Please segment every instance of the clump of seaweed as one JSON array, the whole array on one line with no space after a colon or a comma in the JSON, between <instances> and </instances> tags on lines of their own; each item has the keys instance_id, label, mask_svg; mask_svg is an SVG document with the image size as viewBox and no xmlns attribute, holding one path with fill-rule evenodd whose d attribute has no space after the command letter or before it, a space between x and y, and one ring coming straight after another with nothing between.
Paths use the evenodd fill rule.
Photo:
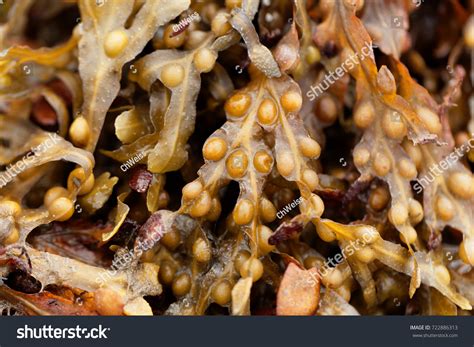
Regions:
<instances>
[{"instance_id":1,"label":"clump of seaweed","mask_svg":"<svg viewBox=\"0 0 474 347\"><path fill-rule=\"evenodd\" d=\"M256 0L195 1L54 1L6 0L0 9L0 166L0 295L2 314L47 315L202 315L206 314L347 315L370 314L470 314L473 305L474 217L473 137L472 82L465 78L470 48L474 47L472 10L453 0L444 6L426 3L418 8L406 1L308 0L260 2ZM420 14L434 23L449 22L438 37L422 38L414 20ZM47 23L54 33L33 29ZM45 3L50 3L50 11L37 11Z\"/></svg>"}]
</instances>

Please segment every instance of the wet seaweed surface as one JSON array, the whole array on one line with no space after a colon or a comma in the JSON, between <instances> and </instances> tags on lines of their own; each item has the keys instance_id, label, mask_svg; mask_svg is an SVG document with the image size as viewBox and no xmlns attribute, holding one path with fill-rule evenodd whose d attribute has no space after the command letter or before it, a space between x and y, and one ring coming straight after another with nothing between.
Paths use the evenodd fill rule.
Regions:
<instances>
[{"instance_id":1,"label":"wet seaweed surface","mask_svg":"<svg viewBox=\"0 0 474 347\"><path fill-rule=\"evenodd\" d=\"M211 1L171 0L3 0L0 7L0 313L8 315L471 315L474 299L474 107L472 53L474 46L474 2L469 0L433 1L413 0L239 0Z\"/></svg>"}]
</instances>

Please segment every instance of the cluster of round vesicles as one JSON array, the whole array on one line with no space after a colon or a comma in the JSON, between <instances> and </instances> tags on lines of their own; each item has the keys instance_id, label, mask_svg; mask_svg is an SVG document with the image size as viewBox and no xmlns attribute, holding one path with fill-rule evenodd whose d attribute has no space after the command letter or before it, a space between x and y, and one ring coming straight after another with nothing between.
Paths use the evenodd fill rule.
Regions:
<instances>
[{"instance_id":1,"label":"cluster of round vesicles","mask_svg":"<svg viewBox=\"0 0 474 347\"><path fill-rule=\"evenodd\" d=\"M390 179L389 175L396 175L408 181L415 179L421 169L423 158L422 152L418 146L412 144L406 137L408 129L403 118L398 112L386 108L381 118L376 119L375 100L371 99L362 99L356 107L354 114L354 122L356 126L368 132L372 131L374 137L377 132L377 122L380 122L380 128L388 139L402 143L403 152L394 149L394 147L384 146L392 149L392 153L387 153L382 146L373 146L368 142L362 141L354 150L354 162L360 170L372 165L368 171L383 179ZM417 238L416 229L406 224L416 225L425 217L422 205L416 200L408 197L408 200L394 199L388 213L388 218L393 225L404 230L401 237L405 243L414 243ZM452 172L447 174L447 187L458 199L471 199L474 195L474 180L470 173ZM441 122L435 112L424 106L418 106L415 111L426 129L433 134L440 135L442 130ZM434 203L434 211L441 220L447 222L453 219L455 215L454 203L444 194L440 193ZM386 69L383 73L379 72L378 87L387 94L394 94L395 86L391 78L391 74ZM371 200L372 204L385 206L388 202L380 190ZM465 262L470 263L465 251L468 241L464 241L460 246L460 254ZM391 160L392 155L398 159L396 163Z\"/></svg>"},{"instance_id":2,"label":"cluster of round vesicles","mask_svg":"<svg viewBox=\"0 0 474 347\"><path fill-rule=\"evenodd\" d=\"M93 188L95 183L95 179L92 172L87 178L84 169L79 167L75 169L69 174L67 182L67 189L60 186L54 186L47 191L44 197L44 205L48 210L49 214L57 221L65 221L71 218L75 211L74 200L74 192L77 192L78 196L84 195L90 192Z\"/></svg>"},{"instance_id":3,"label":"cluster of round vesicles","mask_svg":"<svg viewBox=\"0 0 474 347\"><path fill-rule=\"evenodd\" d=\"M205 189L203 184L199 178L194 181L189 183L183 187L182 192L183 199L182 204L190 206L187 212L194 218L200 218L206 216L209 220L213 221L217 220L220 215L221 209L221 205L219 200L215 197L211 197L209 190Z\"/></svg>"},{"instance_id":4,"label":"cluster of round vesicles","mask_svg":"<svg viewBox=\"0 0 474 347\"><path fill-rule=\"evenodd\" d=\"M71 218L75 211L73 199L74 192L77 191L77 195L83 195L89 193L92 189L94 185L94 175L92 174L86 178L83 168L76 168L70 174L68 178L68 189L58 186L53 187L48 190L44 197L44 205L53 219L57 221L65 221ZM6 245L16 243L20 238L19 227L17 221L22 212L22 207L18 202L8 199L0 200L0 215L2 223L0 226L3 230L3 235L0 235L4 239L0 241Z\"/></svg>"},{"instance_id":5,"label":"cluster of round vesicles","mask_svg":"<svg viewBox=\"0 0 474 347\"><path fill-rule=\"evenodd\" d=\"M206 162L223 162L227 178L238 181L244 179L250 170L266 175L272 170L275 161L278 172L285 178L294 180L298 165L291 151L279 151L274 155L266 150L250 153L248 149L240 146L234 147L230 140L224 134L217 132L206 141L202 150ZM226 103L225 108L228 118L233 121L248 117L250 109L256 112L256 121L264 129L268 131L279 125L278 120L281 112L290 113L298 111L301 106L301 95L288 90L279 100L268 94L254 106L254 95L245 91L240 91L232 96ZM393 171L408 181L416 178L421 164L421 155L418 148L406 140L403 145L407 154L395 163L383 152L371 151L371 148L360 148L354 155L357 163L364 167L372 158L372 170L381 178L385 177ZM211 194L206 180L200 177L183 188L183 200L191 203L189 213L194 217L206 216L211 210ZM410 197L406 204L394 201L389 212L389 219L394 225L417 224L424 218L421 203ZM386 109L380 120L381 129L387 138L400 142L405 138L408 132L407 124L398 111ZM234 266L242 277L251 277L256 282L263 274L263 263L247 251L240 251L235 259ZM345 276L340 269L335 268L323 277L323 282L327 287L336 288L346 301L350 300L354 278ZM250 224L258 210L252 201L243 197L237 203L232 215L235 225L245 225ZM374 107L370 100L363 100L358 106L354 118L356 126L362 129L367 129L374 123L375 117ZM230 302L232 285L228 280L221 280L213 286L211 295L215 303L225 305ZM381 211L390 203L390 193L386 187L380 185L372 192L369 203L374 210ZM441 125L435 113L427 108L418 108L416 111L430 133L440 134ZM302 137L297 139L300 153L309 158L318 158L320 150L319 145L309 137ZM229 14L223 11L217 14L212 22L212 30L219 37L232 29L228 23ZM334 101L323 97L317 106L320 110L317 115L324 121L329 122L334 121ZM267 198L262 198L259 209L261 221L270 222L275 219L276 208ZM318 183L317 175L312 169L306 169L299 173L301 182L313 192L317 187ZM375 239L354 254L360 262L371 263L376 256L370 245ZM271 236L271 229L260 224L258 241L259 249L269 252L273 247L262 241ZM207 249L205 240L197 239L193 246L193 255L199 261L208 261L207 252L201 254L198 249ZM450 281L449 273L445 266L439 265L434 268L436 278L447 285ZM328 228L321 228L316 229L321 239L328 242L336 241L336 235ZM323 261L317 257L309 255L305 260L305 267L311 268ZM387 94L395 92L393 83L381 83L380 88ZM413 234L409 234L407 242L412 243L416 241L416 231L412 228ZM362 236L365 231L361 229L356 236ZM229 10L235 5L230 5L225 2Z\"/></svg>"},{"instance_id":6,"label":"cluster of round vesicles","mask_svg":"<svg viewBox=\"0 0 474 347\"><path fill-rule=\"evenodd\" d=\"M472 174L466 170L459 171L452 169L442 174L446 182L446 188L440 189L433 203L434 207L433 209L439 219L443 221L443 225L454 221L456 217L456 204L464 205L464 203L473 204L474 198L474 178ZM459 246L459 256L466 264L474 265L474 238L465 234L463 240Z\"/></svg>"},{"instance_id":7,"label":"cluster of round vesicles","mask_svg":"<svg viewBox=\"0 0 474 347\"><path fill-rule=\"evenodd\" d=\"M407 134L407 127L403 118L398 111L386 108L382 116L381 122L381 126L384 133L389 139L399 140L403 139ZM375 101L368 99L366 99L359 102L355 109L354 116L354 122L357 127L361 129L367 129L374 123L376 116L376 112L373 104Z\"/></svg>"},{"instance_id":8,"label":"cluster of round vesicles","mask_svg":"<svg viewBox=\"0 0 474 347\"><path fill-rule=\"evenodd\" d=\"M170 287L175 297L180 298L188 294L192 286L192 278L190 274L189 267L185 265L182 258L174 256L174 252L182 245L184 241L179 230L173 227L170 231L164 234L158 245L144 253L142 260L146 262L155 262L159 263L159 279L160 283ZM191 246L191 252L198 263L206 263L211 259L212 253L208 241L201 237L196 239Z\"/></svg>"},{"instance_id":9,"label":"cluster of round vesicles","mask_svg":"<svg viewBox=\"0 0 474 347\"><path fill-rule=\"evenodd\" d=\"M190 292L192 285L192 278L187 268L182 266L178 266L177 261L168 259L162 262L160 270L160 278L163 283L171 286L173 293L176 297L182 297ZM189 246L189 253L198 264L204 265L208 264L212 257L212 251L210 243L206 236L202 233L196 237L194 237ZM174 229L165 235L160 242L171 251L173 251L181 244L181 236L179 231Z\"/></svg>"},{"instance_id":10,"label":"cluster of round vesicles","mask_svg":"<svg viewBox=\"0 0 474 347\"><path fill-rule=\"evenodd\" d=\"M454 197L463 201L468 201L474 198L474 177L469 173L450 170L445 175L447 178L447 187L450 193L454 195ZM441 192L437 196L434 205L434 210L438 217L445 222L451 221L455 216L455 206L450 196L449 196Z\"/></svg>"},{"instance_id":11,"label":"cluster of round vesicles","mask_svg":"<svg viewBox=\"0 0 474 347\"><path fill-rule=\"evenodd\" d=\"M303 188L307 194L301 205L301 211L307 210L315 212L318 217L322 214L324 207L322 200L315 194L310 193L318 187L319 181L316 172L307 166L308 161L319 157L321 149L318 143L300 129L291 128L302 103L300 89L289 88L285 80L275 87L265 82L264 77L253 71L251 75L259 77L258 83L252 83L246 88L231 95L223 107L229 121L207 139L203 146L204 165L199 172L199 178L185 185L183 189L182 211L196 218L203 218L213 221L219 217L221 208L217 195L219 188L231 180L239 182L241 191L230 218L233 226L243 228L252 240L249 244L250 250L240 250L234 258L234 271L243 278L250 277L254 283L263 276L264 270L261 258L276 248L268 242L273 231L264 224L275 220L277 212L275 205L263 194L264 178L271 173L277 161L276 168L279 174L290 180L296 180ZM285 127L294 136L293 153L287 145L282 152L276 150L272 151L264 140L264 135L278 136L276 129ZM219 305L229 305L234 282L227 278L219 278L211 289L211 299ZM199 262L208 262L210 257L206 240L199 239L194 242L192 250L193 258ZM295 148L298 158L294 158ZM277 90L284 90L280 95Z\"/></svg>"},{"instance_id":12,"label":"cluster of round vesicles","mask_svg":"<svg viewBox=\"0 0 474 347\"><path fill-rule=\"evenodd\" d=\"M214 34L218 37L228 34L232 29L230 22L231 12L234 8L242 7L242 0L226 0L226 8L219 10L215 7L212 11L212 14L210 14L211 22L211 29Z\"/></svg>"},{"instance_id":13,"label":"cluster of round vesicles","mask_svg":"<svg viewBox=\"0 0 474 347\"><path fill-rule=\"evenodd\" d=\"M168 255L159 261L160 265L159 279L162 284L170 286L173 293L177 298L181 298L187 295L190 291L192 287L192 278L188 267L183 265L179 259L173 257L171 253L167 253ZM212 258L212 249L209 241L203 233L195 237L191 237L188 252L192 257L193 261L197 261L197 265L207 265ZM210 296L212 301L220 305L225 306L229 304L231 299L231 292L234 284L232 279L223 277L216 279L210 288ZM166 233L159 243L167 248L170 252L174 252L183 241L180 232L174 229L170 232ZM238 254L236 260L241 258Z\"/></svg>"},{"instance_id":14,"label":"cluster of round vesicles","mask_svg":"<svg viewBox=\"0 0 474 347\"><path fill-rule=\"evenodd\" d=\"M202 217L211 211L211 196L217 192L214 183L222 179L239 181L244 185L251 180L250 175L256 179L264 177L270 173L274 164L274 155L260 139L263 131L272 133L276 127L283 127L282 120L278 117L285 117L285 124L289 124L287 118L289 114L294 117L301 107L302 102L301 93L293 88L288 88L279 96L273 92L276 88L271 88L266 85L254 84L243 90L238 91L229 98L224 106L229 122L211 136L205 143L203 147L203 155L206 161L206 165L215 168L221 165L224 169L218 178L209 174L211 182L207 180L206 168L201 169L200 178L190 183L183 188L183 201L193 201L188 209L189 214L194 217ZM238 225L244 226L250 224L258 215L259 221L270 222L275 219L276 210L274 205L265 197L257 201L249 197L251 193L245 191L238 200L232 214L234 222ZM277 170L284 177L289 178L296 177L295 172L300 171L300 180L311 192L318 187L319 180L315 171L306 167L301 170L290 150L285 150L277 154ZM306 164L306 160L318 158L321 149L318 143L305 134L297 134L296 143L298 153L305 160L299 160ZM266 242L271 230L257 222L258 228L257 238L264 241L257 242L263 254L274 248ZM320 215L323 209L323 203L317 195L311 194L308 201ZM206 185L214 187L212 192L203 189L202 179L206 180ZM218 199L212 198L214 205L218 205Z\"/></svg>"},{"instance_id":15,"label":"cluster of round vesicles","mask_svg":"<svg viewBox=\"0 0 474 347\"><path fill-rule=\"evenodd\" d=\"M292 81L286 81L284 76L279 82L273 81L273 85L271 89L273 97L278 100L277 109L281 117L280 121L273 128L275 135L275 142L274 155L276 159L276 167L279 174L288 180L297 182L302 196L302 201L300 207L301 212L319 216L323 213L324 207L322 200L315 194L311 193L319 187L319 179L317 173L309 166L309 162L319 157L321 149L318 143L308 135L297 115L302 105L301 93L298 86ZM266 104L262 103L258 111ZM261 124L265 129L263 122L259 118Z\"/></svg>"},{"instance_id":16,"label":"cluster of round vesicles","mask_svg":"<svg viewBox=\"0 0 474 347\"><path fill-rule=\"evenodd\" d=\"M54 186L47 191L44 197L44 205L48 210L49 214L57 221L65 221L71 218L75 210L73 192L77 190L77 195L84 195L90 192L93 188L95 181L94 175L92 174L86 178L84 170L80 167L75 169L69 174L67 182L67 189L60 186ZM78 115L71 124L69 128L69 138L74 145L80 148L85 148L89 141L91 133L90 127L88 122L82 115ZM125 33L118 31L109 34L105 42L104 48L107 54L111 56L117 55L125 46L128 41Z\"/></svg>"},{"instance_id":17,"label":"cluster of round vesicles","mask_svg":"<svg viewBox=\"0 0 474 347\"><path fill-rule=\"evenodd\" d=\"M20 216L22 212L22 209L19 203L13 200L5 199L0 201L0 240L1 244L5 245L10 245L19 241L20 235L19 227L17 223L17 220Z\"/></svg>"},{"instance_id":18,"label":"cluster of round vesicles","mask_svg":"<svg viewBox=\"0 0 474 347\"><path fill-rule=\"evenodd\" d=\"M395 180L397 175L400 178L406 190L410 190L409 182L417 177L417 172L416 165L410 157L403 152L400 148L392 147L394 153L390 153L385 152L385 148L381 146L372 146L367 142L363 141L357 145L353 153L354 162L361 172L369 172L382 179L389 181ZM406 235L407 240L403 240L408 243L414 243L417 238L416 230L411 226L420 223L424 216L423 207L417 200L409 196L405 199L392 196L392 200L388 215L390 221L396 228L403 228L402 238ZM369 200L370 205L376 210L381 210L387 206L389 199L388 191L384 188L380 188L374 191ZM391 156L397 156L397 163L393 162Z\"/></svg>"},{"instance_id":19,"label":"cluster of round vesicles","mask_svg":"<svg viewBox=\"0 0 474 347\"><path fill-rule=\"evenodd\" d=\"M160 79L164 85L168 88L172 89L179 86L183 81L185 77L185 69L182 64L178 63L170 63L162 68L161 71ZM215 64L217 57L217 53L209 48L204 47L199 49L194 52L192 57L195 68L201 73L206 73L212 70Z\"/></svg>"},{"instance_id":20,"label":"cluster of round vesicles","mask_svg":"<svg viewBox=\"0 0 474 347\"><path fill-rule=\"evenodd\" d=\"M421 151L406 140L408 129L405 120L399 112L383 105L378 101L372 98L363 98L356 105L354 115L354 122L357 127L365 131L364 137L354 150L353 155L355 165L361 172L376 176L390 182L401 181L405 190L410 191L409 182L417 177L419 168L421 164ZM412 226L420 223L424 216L423 208L420 203L409 195L407 198L399 198L397 194L392 199L391 206L388 212L388 217L390 221L397 229L402 230L401 237L405 243L414 243L418 237L416 231ZM379 70L377 78L377 86L385 95L395 95L396 87L392 74L384 67ZM383 191L379 189L371 200L376 210L380 210L389 203ZM431 116L428 109L423 109L427 119ZM376 106L384 112L377 117ZM405 152L402 148L406 148Z\"/></svg>"},{"instance_id":21,"label":"cluster of round vesicles","mask_svg":"<svg viewBox=\"0 0 474 347\"><path fill-rule=\"evenodd\" d=\"M308 251L303 253L302 257L304 261L304 265L306 269L317 268L320 272L322 284L327 288L333 289L347 301L351 300L351 293L354 289L354 280L349 266L347 262L343 262L335 267L327 268L326 259L318 254L312 249L308 249ZM362 241L363 247L355 251L350 257L355 257L357 260L367 264L372 262L375 258L376 254L372 247L375 242L380 239L380 235L373 227L363 226L354 227L354 232L348 240L342 235L338 235L323 223L316 222L316 229L319 237L326 242L332 242L336 240L344 242L354 241L358 239Z\"/></svg>"},{"instance_id":22,"label":"cluster of round vesicles","mask_svg":"<svg viewBox=\"0 0 474 347\"><path fill-rule=\"evenodd\" d=\"M182 240L182 236L178 230L174 229L170 232L166 233L159 243L165 247L167 256L163 257L159 260L160 266L159 277L160 283L170 287L174 295L178 298L182 298L188 294L192 287L192 276L188 266L184 265L181 260L173 256L171 252L175 252L178 246L184 242L188 248L187 254L192 255L192 260L196 262L198 266L202 266L207 269L206 265L212 260L212 249L209 241L203 232L195 236L191 236L186 240ZM210 296L212 301L220 305L225 306L229 304L231 299L231 292L234 284L231 278L223 278L216 279L210 288ZM152 257L148 259L144 261L153 261Z\"/></svg>"},{"instance_id":23,"label":"cluster of round vesicles","mask_svg":"<svg viewBox=\"0 0 474 347\"><path fill-rule=\"evenodd\" d=\"M396 164L391 161L389 155L380 150L374 151L368 144L357 146L354 152L354 162L358 168L363 168L372 160L372 170L378 177L383 178L391 173L396 174L407 180L412 180L416 178L423 162L423 154L419 147L411 143L406 137L408 131L405 122L397 111L386 109L381 120L381 128L386 136L391 140L401 141L405 153L401 154ZM397 227L401 227L409 221L414 226L424 218L423 206L416 200L410 197L407 204L403 201L398 201L392 204L388 214L390 222ZM457 198L468 200L474 197L474 179L470 173L466 172L446 172L448 190ZM357 127L366 130L376 122L374 100L366 99L358 103L354 115L354 121ZM439 117L434 111L424 106L417 106L416 113L426 129L432 134L441 135L442 127ZM447 195L441 192L435 197L434 208L436 215L445 222L451 221L455 216L454 204ZM386 69L383 74L379 73L378 86L388 94L393 94L396 88L390 77L394 77ZM416 242L417 236L416 231L410 227L404 227L404 233L407 239L402 234L402 239L408 243ZM464 262L472 264L471 260L465 250L470 248L467 239L461 243L459 252Z\"/></svg>"},{"instance_id":24,"label":"cluster of round vesicles","mask_svg":"<svg viewBox=\"0 0 474 347\"><path fill-rule=\"evenodd\" d=\"M474 178L472 174L466 170L458 171L454 169L442 173L446 183L447 192L443 189L439 189L433 202L433 210L436 215L444 224L448 224L455 219L456 214L455 201L452 199L458 199L462 202L470 202L474 197ZM441 134L441 125L438 116L430 110L424 107L418 107L417 112L426 125L429 131L437 134ZM465 263L474 265L474 241L466 236L459 246L459 256ZM412 160L418 170L420 170L423 163L423 154L420 148L414 145L406 139L403 143L404 150ZM437 182L432 184L438 184Z\"/></svg>"}]
</instances>

